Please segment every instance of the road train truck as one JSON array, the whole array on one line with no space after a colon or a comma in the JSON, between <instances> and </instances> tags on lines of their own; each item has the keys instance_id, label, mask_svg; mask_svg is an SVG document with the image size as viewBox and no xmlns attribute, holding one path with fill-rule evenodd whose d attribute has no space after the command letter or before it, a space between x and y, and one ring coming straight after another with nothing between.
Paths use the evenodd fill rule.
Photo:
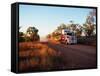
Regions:
<instances>
[{"instance_id":1,"label":"road train truck","mask_svg":"<svg viewBox=\"0 0 100 76\"><path fill-rule=\"evenodd\" d=\"M60 42L62 43L69 44L77 44L77 38L74 32L71 31L67 29L63 29L61 32L61 38Z\"/></svg>"}]
</instances>

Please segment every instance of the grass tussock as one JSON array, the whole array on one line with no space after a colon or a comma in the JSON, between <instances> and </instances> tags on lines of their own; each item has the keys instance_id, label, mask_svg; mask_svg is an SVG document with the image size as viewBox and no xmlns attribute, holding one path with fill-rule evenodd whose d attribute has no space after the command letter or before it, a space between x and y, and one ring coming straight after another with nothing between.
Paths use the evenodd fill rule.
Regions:
<instances>
[{"instance_id":1,"label":"grass tussock","mask_svg":"<svg viewBox=\"0 0 100 76\"><path fill-rule=\"evenodd\" d=\"M22 71L28 71L43 70L47 70L58 69L62 69L62 68L64 65L64 61L63 60L60 52L53 50L55 49L49 48L46 44L38 43L40 42L35 43L29 42L21 42L23 43L19 43L19 70Z\"/></svg>"}]
</instances>

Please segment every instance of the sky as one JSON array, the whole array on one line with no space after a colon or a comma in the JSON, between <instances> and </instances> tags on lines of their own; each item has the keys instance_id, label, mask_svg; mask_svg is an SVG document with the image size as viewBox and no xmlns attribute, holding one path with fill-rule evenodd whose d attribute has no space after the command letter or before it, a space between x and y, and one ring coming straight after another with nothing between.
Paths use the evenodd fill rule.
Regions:
<instances>
[{"instance_id":1,"label":"sky","mask_svg":"<svg viewBox=\"0 0 100 76\"><path fill-rule=\"evenodd\" d=\"M74 22L75 23L81 24L85 23L86 17L92 9L88 8L82 8L66 7L60 7L44 6L28 5L19 5L19 26L21 26L20 32L21 31L25 32L26 30L29 26L33 26L37 28L39 30L38 35L39 33L40 37L46 36L48 34L53 32L57 27L58 26L63 23L65 24L69 24L72 19Z\"/></svg>"}]
</instances>

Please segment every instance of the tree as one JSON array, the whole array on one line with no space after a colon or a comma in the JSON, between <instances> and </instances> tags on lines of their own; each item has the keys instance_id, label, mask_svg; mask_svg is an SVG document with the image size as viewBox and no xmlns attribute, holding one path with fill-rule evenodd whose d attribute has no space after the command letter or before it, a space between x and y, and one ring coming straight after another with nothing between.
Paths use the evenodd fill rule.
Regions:
<instances>
[{"instance_id":1,"label":"tree","mask_svg":"<svg viewBox=\"0 0 100 76\"><path fill-rule=\"evenodd\" d=\"M61 29L66 29L67 28L65 24L63 23L60 25Z\"/></svg>"},{"instance_id":2,"label":"tree","mask_svg":"<svg viewBox=\"0 0 100 76\"><path fill-rule=\"evenodd\" d=\"M96 25L87 24L83 24L83 29L85 30L86 34L86 36L90 36L93 35L94 30L95 26Z\"/></svg>"},{"instance_id":3,"label":"tree","mask_svg":"<svg viewBox=\"0 0 100 76\"><path fill-rule=\"evenodd\" d=\"M72 24L75 22L72 20L68 21Z\"/></svg>"},{"instance_id":4,"label":"tree","mask_svg":"<svg viewBox=\"0 0 100 76\"><path fill-rule=\"evenodd\" d=\"M30 27L27 29L27 33L30 34L37 34L38 33L38 29L34 27Z\"/></svg>"},{"instance_id":5,"label":"tree","mask_svg":"<svg viewBox=\"0 0 100 76\"><path fill-rule=\"evenodd\" d=\"M24 42L25 40L24 36L26 35L24 33L19 31L19 37L19 42ZM19 27L19 30L20 30L21 27Z\"/></svg>"},{"instance_id":6,"label":"tree","mask_svg":"<svg viewBox=\"0 0 100 76\"><path fill-rule=\"evenodd\" d=\"M34 27L29 27L27 30L27 34L29 37L31 41L36 41L40 40L40 38L38 34L38 29Z\"/></svg>"},{"instance_id":7,"label":"tree","mask_svg":"<svg viewBox=\"0 0 100 76\"><path fill-rule=\"evenodd\" d=\"M19 32L19 37L25 36L24 35L24 33L23 32Z\"/></svg>"},{"instance_id":8,"label":"tree","mask_svg":"<svg viewBox=\"0 0 100 76\"><path fill-rule=\"evenodd\" d=\"M57 31L58 30L66 29L68 27L63 23L61 24L59 24L61 25L57 27Z\"/></svg>"},{"instance_id":9,"label":"tree","mask_svg":"<svg viewBox=\"0 0 100 76\"><path fill-rule=\"evenodd\" d=\"M83 25L83 27L86 33L86 36L90 36L94 34L94 30L96 29L95 19L93 18L97 15L96 14L95 10L91 10L93 11L90 11L88 17L87 15L86 21Z\"/></svg>"},{"instance_id":10,"label":"tree","mask_svg":"<svg viewBox=\"0 0 100 76\"><path fill-rule=\"evenodd\" d=\"M70 26L69 27L71 31L75 32L76 28L77 25L75 24L73 20L70 21Z\"/></svg>"}]
</instances>

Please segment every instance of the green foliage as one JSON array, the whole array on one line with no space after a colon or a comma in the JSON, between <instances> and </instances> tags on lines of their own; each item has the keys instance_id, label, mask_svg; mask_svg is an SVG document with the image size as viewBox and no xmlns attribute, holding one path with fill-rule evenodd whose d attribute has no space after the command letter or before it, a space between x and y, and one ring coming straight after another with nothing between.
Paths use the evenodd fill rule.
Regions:
<instances>
[{"instance_id":1,"label":"green foliage","mask_svg":"<svg viewBox=\"0 0 100 76\"><path fill-rule=\"evenodd\" d=\"M30 42L31 41L30 37L24 37L25 42Z\"/></svg>"},{"instance_id":2,"label":"green foliage","mask_svg":"<svg viewBox=\"0 0 100 76\"><path fill-rule=\"evenodd\" d=\"M78 29L76 29L76 36L79 37L81 36L82 32L82 30Z\"/></svg>"},{"instance_id":3,"label":"green foliage","mask_svg":"<svg viewBox=\"0 0 100 76\"><path fill-rule=\"evenodd\" d=\"M88 16L87 16L85 24L83 24L83 29L85 32L87 37L88 36L94 35L94 30L96 30L96 24L95 26L94 16L96 16L96 12L97 11L94 10L90 11Z\"/></svg>"},{"instance_id":4,"label":"green foliage","mask_svg":"<svg viewBox=\"0 0 100 76\"><path fill-rule=\"evenodd\" d=\"M19 35L20 37L25 35L24 34L23 32L19 32Z\"/></svg>"},{"instance_id":5,"label":"green foliage","mask_svg":"<svg viewBox=\"0 0 100 76\"><path fill-rule=\"evenodd\" d=\"M24 34L23 32L19 32L19 42L24 42L25 40L25 39L24 36L23 38Z\"/></svg>"},{"instance_id":6,"label":"green foliage","mask_svg":"<svg viewBox=\"0 0 100 76\"><path fill-rule=\"evenodd\" d=\"M93 35L94 29L95 29L95 25L87 24L83 24L83 28L86 33L86 36L90 36Z\"/></svg>"},{"instance_id":7,"label":"green foliage","mask_svg":"<svg viewBox=\"0 0 100 76\"><path fill-rule=\"evenodd\" d=\"M25 38L23 37L19 37L19 42L24 42L25 40Z\"/></svg>"},{"instance_id":8,"label":"green foliage","mask_svg":"<svg viewBox=\"0 0 100 76\"><path fill-rule=\"evenodd\" d=\"M77 38L77 43L81 44L94 45L96 42L96 37L94 36L85 36Z\"/></svg>"},{"instance_id":9,"label":"green foliage","mask_svg":"<svg viewBox=\"0 0 100 76\"><path fill-rule=\"evenodd\" d=\"M39 35L38 34L38 29L34 27L28 27L28 28L25 35L23 32L19 32L19 42L24 42L27 41L25 42L32 41L39 41L40 39ZM28 35L29 35L29 36L28 37Z\"/></svg>"},{"instance_id":10,"label":"green foliage","mask_svg":"<svg viewBox=\"0 0 100 76\"><path fill-rule=\"evenodd\" d=\"M83 30L81 25L77 24L74 24L73 21L72 22L71 20L69 25L61 24L61 25L57 27L56 32L56 33L60 33L58 32L63 30L61 29L67 29L74 32L78 38L79 37L80 37L82 33L82 29ZM57 36L54 34L53 32L53 36ZM77 27L78 27L78 28L77 29Z\"/></svg>"},{"instance_id":11,"label":"green foliage","mask_svg":"<svg viewBox=\"0 0 100 76\"><path fill-rule=\"evenodd\" d=\"M38 29L34 27L30 27L27 29L27 33L32 34L37 34L38 33Z\"/></svg>"}]
</instances>

